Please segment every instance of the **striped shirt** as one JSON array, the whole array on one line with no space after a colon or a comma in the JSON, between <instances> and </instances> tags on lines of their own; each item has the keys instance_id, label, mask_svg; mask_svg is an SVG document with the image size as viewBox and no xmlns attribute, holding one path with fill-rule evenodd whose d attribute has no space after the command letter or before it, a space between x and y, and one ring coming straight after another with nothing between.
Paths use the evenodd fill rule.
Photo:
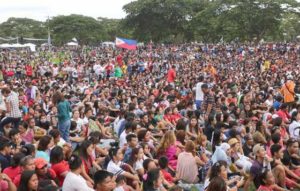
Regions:
<instances>
[{"instance_id":1,"label":"striped shirt","mask_svg":"<svg viewBox=\"0 0 300 191\"><path fill-rule=\"evenodd\" d=\"M216 108L216 103L213 95L210 91L209 93L204 94L204 98L202 107L203 113L204 111L206 114L208 106L210 104L212 105L210 113L211 113L215 112Z\"/></svg>"},{"instance_id":2,"label":"striped shirt","mask_svg":"<svg viewBox=\"0 0 300 191\"><path fill-rule=\"evenodd\" d=\"M7 113L7 117L19 118L22 117L21 110L20 112L19 105L19 99L17 93L16 93L12 91L9 96L8 96L6 100L10 103L11 108L10 112Z\"/></svg>"}]
</instances>

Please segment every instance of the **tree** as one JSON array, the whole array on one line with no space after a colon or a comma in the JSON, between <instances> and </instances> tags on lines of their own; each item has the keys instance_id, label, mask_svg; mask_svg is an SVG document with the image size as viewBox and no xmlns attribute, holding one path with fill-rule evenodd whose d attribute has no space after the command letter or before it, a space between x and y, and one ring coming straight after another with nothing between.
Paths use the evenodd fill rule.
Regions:
<instances>
[{"instance_id":1,"label":"tree","mask_svg":"<svg viewBox=\"0 0 300 191\"><path fill-rule=\"evenodd\" d=\"M194 14L199 7L200 3L196 0L139 0L130 3L124 6L123 8L127 14L125 21L125 25L130 28L133 28L133 35L140 40L147 41L153 40L154 41L161 41L165 39L175 39L181 35L190 34L186 32L189 22L192 18Z\"/></svg>"},{"instance_id":2,"label":"tree","mask_svg":"<svg viewBox=\"0 0 300 191\"><path fill-rule=\"evenodd\" d=\"M54 43L60 45L64 44L71 40L71 39L75 37L81 45L82 44L96 44L101 41L104 40L105 36L105 32L103 27L95 18L79 15L70 15L68 16L59 16L55 17L50 20L50 28L52 32L52 38L54 39Z\"/></svg>"},{"instance_id":3,"label":"tree","mask_svg":"<svg viewBox=\"0 0 300 191\"><path fill-rule=\"evenodd\" d=\"M22 18L15 18L11 17L7 21L0 24L0 36L3 37L21 37L38 38L47 39L47 29L45 23L37 21L32 19Z\"/></svg>"},{"instance_id":4,"label":"tree","mask_svg":"<svg viewBox=\"0 0 300 191\"><path fill-rule=\"evenodd\" d=\"M131 30L125 27L124 26L123 20L119 19L111 19L100 17L97 19L99 22L103 27L105 31L105 39L112 41L114 41L116 36L127 38L132 38L131 34L132 32Z\"/></svg>"}]
</instances>

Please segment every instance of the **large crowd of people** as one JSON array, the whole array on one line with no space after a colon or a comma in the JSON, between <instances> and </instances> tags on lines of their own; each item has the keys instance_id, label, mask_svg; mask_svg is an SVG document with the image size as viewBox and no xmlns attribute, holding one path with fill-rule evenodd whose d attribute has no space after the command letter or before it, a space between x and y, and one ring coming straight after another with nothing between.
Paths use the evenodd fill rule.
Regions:
<instances>
[{"instance_id":1,"label":"large crowd of people","mask_svg":"<svg viewBox=\"0 0 300 191\"><path fill-rule=\"evenodd\" d=\"M0 49L0 110L1 114L0 129L0 191L7 191L142 191L238 191L279 191L300 189L300 154L299 150L300 126L300 74L300 45L295 43L250 44L208 44L152 45L141 47L134 51L109 47L52 47L51 50L39 49L35 52L22 49Z\"/></svg>"}]
</instances>

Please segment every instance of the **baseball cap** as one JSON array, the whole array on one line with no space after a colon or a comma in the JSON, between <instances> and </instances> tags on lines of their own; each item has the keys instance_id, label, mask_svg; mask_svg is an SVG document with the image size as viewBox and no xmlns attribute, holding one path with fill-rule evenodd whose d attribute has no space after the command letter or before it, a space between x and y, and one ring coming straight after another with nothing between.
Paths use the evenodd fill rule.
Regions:
<instances>
[{"instance_id":1,"label":"baseball cap","mask_svg":"<svg viewBox=\"0 0 300 191\"><path fill-rule=\"evenodd\" d=\"M41 158L36 158L34 161L36 168L41 169L49 164L47 162L45 159Z\"/></svg>"}]
</instances>

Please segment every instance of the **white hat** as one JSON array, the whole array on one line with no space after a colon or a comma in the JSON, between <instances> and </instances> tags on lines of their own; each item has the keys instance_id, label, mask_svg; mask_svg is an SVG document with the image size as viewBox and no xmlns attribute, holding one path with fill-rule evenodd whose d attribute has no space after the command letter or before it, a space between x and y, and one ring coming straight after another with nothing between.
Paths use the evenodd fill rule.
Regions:
<instances>
[{"instance_id":1,"label":"white hat","mask_svg":"<svg viewBox=\"0 0 300 191\"><path fill-rule=\"evenodd\" d=\"M288 80L292 80L293 78L293 76L292 75L288 75L287 78Z\"/></svg>"},{"instance_id":2,"label":"white hat","mask_svg":"<svg viewBox=\"0 0 300 191\"><path fill-rule=\"evenodd\" d=\"M226 152L230 147L231 146L227 143L222 143L220 146L222 150Z\"/></svg>"}]
</instances>

